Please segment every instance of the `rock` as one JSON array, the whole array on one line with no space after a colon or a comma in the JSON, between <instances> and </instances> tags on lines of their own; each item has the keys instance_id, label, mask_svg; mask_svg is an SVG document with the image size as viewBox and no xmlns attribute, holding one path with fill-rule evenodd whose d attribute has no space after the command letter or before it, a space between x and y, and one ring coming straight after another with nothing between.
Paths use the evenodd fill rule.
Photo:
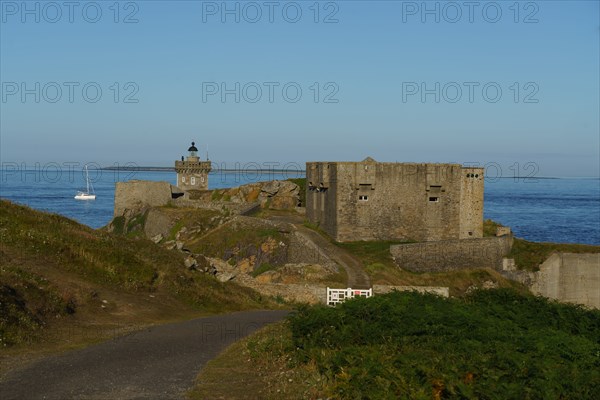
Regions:
<instances>
[{"instance_id":1,"label":"rock","mask_svg":"<svg viewBox=\"0 0 600 400\"><path fill-rule=\"evenodd\" d=\"M496 236L500 236L511 235L511 231L510 227L500 226L496 228Z\"/></svg>"},{"instance_id":2,"label":"rock","mask_svg":"<svg viewBox=\"0 0 600 400\"><path fill-rule=\"evenodd\" d=\"M209 262L205 256L198 254L193 257L195 258L197 262L197 266L196 267L197 269L205 272L209 272L211 270L211 266Z\"/></svg>"},{"instance_id":3,"label":"rock","mask_svg":"<svg viewBox=\"0 0 600 400\"><path fill-rule=\"evenodd\" d=\"M262 284L273 283L277 283L281 282L281 278L282 278L280 273L276 271L267 271L255 277L256 281Z\"/></svg>"},{"instance_id":4,"label":"rock","mask_svg":"<svg viewBox=\"0 0 600 400\"><path fill-rule=\"evenodd\" d=\"M163 210L158 208L150 208L148 212L144 226L144 232L147 238L152 238L160 234L164 237L162 238L168 237L171 229L175 222L170 216L163 212Z\"/></svg>"},{"instance_id":5,"label":"rock","mask_svg":"<svg viewBox=\"0 0 600 400\"><path fill-rule=\"evenodd\" d=\"M184 265L189 269L196 269L196 268L198 264L197 260L192 256L187 256L184 261Z\"/></svg>"},{"instance_id":6,"label":"rock","mask_svg":"<svg viewBox=\"0 0 600 400\"><path fill-rule=\"evenodd\" d=\"M271 209L283 210L284 209L295 209L299 203L299 187L295 183L288 181L272 181L266 183L262 186L260 195L261 199L260 203L263 208L267 206ZM268 198L271 201L267 201Z\"/></svg>"},{"instance_id":7,"label":"rock","mask_svg":"<svg viewBox=\"0 0 600 400\"><path fill-rule=\"evenodd\" d=\"M268 197L271 197L278 193L280 189L281 183L281 181L270 181L272 182L268 182L262 186L261 191L261 192L265 193Z\"/></svg>"},{"instance_id":8,"label":"rock","mask_svg":"<svg viewBox=\"0 0 600 400\"><path fill-rule=\"evenodd\" d=\"M502 261L503 261L502 268L503 271L515 271L517 270L515 262L516 261L512 258L508 258L504 257Z\"/></svg>"},{"instance_id":9,"label":"rock","mask_svg":"<svg viewBox=\"0 0 600 400\"><path fill-rule=\"evenodd\" d=\"M181 236L187 232L187 228L186 227L182 227L176 234L176 240L180 240Z\"/></svg>"},{"instance_id":10,"label":"rock","mask_svg":"<svg viewBox=\"0 0 600 400\"><path fill-rule=\"evenodd\" d=\"M495 282L487 280L489 281L483 281L482 288L485 289L491 289L498 288L498 284Z\"/></svg>"},{"instance_id":11,"label":"rock","mask_svg":"<svg viewBox=\"0 0 600 400\"><path fill-rule=\"evenodd\" d=\"M217 280L224 283L225 282L229 281L235 277L232 273L217 273L216 276Z\"/></svg>"},{"instance_id":12,"label":"rock","mask_svg":"<svg viewBox=\"0 0 600 400\"><path fill-rule=\"evenodd\" d=\"M239 261L236 265L236 269L237 269L242 273L249 273L253 271L255 266L256 256L252 254L249 258L245 258Z\"/></svg>"},{"instance_id":13,"label":"rock","mask_svg":"<svg viewBox=\"0 0 600 400\"><path fill-rule=\"evenodd\" d=\"M182 250L184 245L185 244L181 241L176 241L176 247L178 250Z\"/></svg>"},{"instance_id":14,"label":"rock","mask_svg":"<svg viewBox=\"0 0 600 400\"><path fill-rule=\"evenodd\" d=\"M277 210L294 209L298 206L298 196L274 196L270 204L269 208Z\"/></svg>"},{"instance_id":15,"label":"rock","mask_svg":"<svg viewBox=\"0 0 600 400\"><path fill-rule=\"evenodd\" d=\"M273 238L269 237L266 241L261 244L260 247L261 251L266 254L270 254L278 247L278 243Z\"/></svg>"},{"instance_id":16,"label":"rock","mask_svg":"<svg viewBox=\"0 0 600 400\"><path fill-rule=\"evenodd\" d=\"M217 273L233 273L233 267L226 262L226 261L216 258L207 258L208 261L211 267L214 268Z\"/></svg>"},{"instance_id":17,"label":"rock","mask_svg":"<svg viewBox=\"0 0 600 400\"><path fill-rule=\"evenodd\" d=\"M166 249L168 250L172 250L176 248L176 242L173 240L172 240L164 243Z\"/></svg>"},{"instance_id":18,"label":"rock","mask_svg":"<svg viewBox=\"0 0 600 400\"><path fill-rule=\"evenodd\" d=\"M157 244L163 240L163 235L160 233L150 239L153 241L156 245Z\"/></svg>"}]
</instances>

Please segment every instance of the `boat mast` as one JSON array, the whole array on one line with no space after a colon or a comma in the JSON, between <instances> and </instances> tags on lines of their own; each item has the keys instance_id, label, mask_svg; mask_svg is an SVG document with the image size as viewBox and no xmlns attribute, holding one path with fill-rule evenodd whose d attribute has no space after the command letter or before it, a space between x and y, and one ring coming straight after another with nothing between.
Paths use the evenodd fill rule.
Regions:
<instances>
[{"instance_id":1,"label":"boat mast","mask_svg":"<svg viewBox=\"0 0 600 400\"><path fill-rule=\"evenodd\" d=\"M87 190L86 193L88 194L90 193L89 186L90 186L89 175L88 171L87 164L85 165L86 177Z\"/></svg>"},{"instance_id":2,"label":"boat mast","mask_svg":"<svg viewBox=\"0 0 600 400\"><path fill-rule=\"evenodd\" d=\"M92 190L91 194L92 193L94 193L94 190L92 182L89 179L89 173L88 175L88 183ZM88 191L89 193L89 189L88 187Z\"/></svg>"}]
</instances>

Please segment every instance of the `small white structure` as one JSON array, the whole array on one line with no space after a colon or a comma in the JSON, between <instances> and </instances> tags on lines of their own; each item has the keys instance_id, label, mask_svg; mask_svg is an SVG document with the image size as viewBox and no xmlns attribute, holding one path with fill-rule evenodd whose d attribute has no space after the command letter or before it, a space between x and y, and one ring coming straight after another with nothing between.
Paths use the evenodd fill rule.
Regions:
<instances>
[{"instance_id":1,"label":"small white structure","mask_svg":"<svg viewBox=\"0 0 600 400\"><path fill-rule=\"evenodd\" d=\"M88 171L87 164L85 165L86 185L86 191L79 191L74 197L74 199L79 200L94 200L96 199L96 195L95 195L93 186L90 180Z\"/></svg>"},{"instance_id":2,"label":"small white structure","mask_svg":"<svg viewBox=\"0 0 600 400\"><path fill-rule=\"evenodd\" d=\"M331 306L335 306L340 303L348 299L356 297L363 297L368 298L373 296L373 289L354 289L350 288L344 289L336 289L327 287L327 305Z\"/></svg>"}]
</instances>

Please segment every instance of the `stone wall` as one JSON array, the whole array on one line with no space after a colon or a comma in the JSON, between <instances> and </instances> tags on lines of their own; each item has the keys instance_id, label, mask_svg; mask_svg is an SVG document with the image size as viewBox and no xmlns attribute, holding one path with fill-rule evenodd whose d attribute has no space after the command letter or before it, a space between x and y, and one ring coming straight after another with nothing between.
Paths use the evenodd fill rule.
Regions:
<instances>
[{"instance_id":1,"label":"stone wall","mask_svg":"<svg viewBox=\"0 0 600 400\"><path fill-rule=\"evenodd\" d=\"M478 268L490 268L501 270L504 257L511 251L513 236L508 235L499 237L489 237L466 240L455 240L393 245L389 249L395 262L400 268L416 272L436 272Z\"/></svg>"},{"instance_id":2,"label":"stone wall","mask_svg":"<svg viewBox=\"0 0 600 400\"><path fill-rule=\"evenodd\" d=\"M482 168L466 168L462 167L461 187L460 216L459 239L479 238L483 237L483 203L484 199L483 192L483 182L484 178Z\"/></svg>"},{"instance_id":3,"label":"stone wall","mask_svg":"<svg viewBox=\"0 0 600 400\"><path fill-rule=\"evenodd\" d=\"M420 293L425 293L434 294L443 297L449 297L449 288L447 287L416 286L401 286L379 285L373 285L373 291L375 295L380 294L384 294L389 293L393 291L414 291Z\"/></svg>"},{"instance_id":4,"label":"stone wall","mask_svg":"<svg viewBox=\"0 0 600 400\"><path fill-rule=\"evenodd\" d=\"M583 254L565 253L554 253L540 266L540 270L533 275L530 289L533 293L561 301L582 304L600 309L600 253Z\"/></svg>"},{"instance_id":5,"label":"stone wall","mask_svg":"<svg viewBox=\"0 0 600 400\"><path fill-rule=\"evenodd\" d=\"M307 182L306 214L309 221L317 225L337 241L382 240L401 240L434 241L464 238L482 238L483 228L483 168L464 168L458 164L380 163L368 158L361 162L310 162L306 164Z\"/></svg>"},{"instance_id":6,"label":"stone wall","mask_svg":"<svg viewBox=\"0 0 600 400\"><path fill-rule=\"evenodd\" d=\"M322 265L329 268L335 268L337 271L337 264L317 245L311 240L300 232L295 231L290 234L289 246L287 256L288 263L309 263Z\"/></svg>"},{"instance_id":7,"label":"stone wall","mask_svg":"<svg viewBox=\"0 0 600 400\"><path fill-rule=\"evenodd\" d=\"M177 186L186 191L191 190L208 190L208 175L212 168L210 161L200 161L198 157L187 157L186 161L175 161L175 169L177 173Z\"/></svg>"},{"instance_id":8,"label":"stone wall","mask_svg":"<svg viewBox=\"0 0 600 400\"><path fill-rule=\"evenodd\" d=\"M293 301L303 303L315 304L317 303L326 304L327 300L327 287L318 285L304 284L260 283L257 279L245 274L241 274L234 277L234 282L244 286L252 288L262 294L270 296L279 296L288 301ZM373 292L374 296L396 291L415 291L421 293L429 293L444 297L449 297L449 287L411 286L399 286L373 285Z\"/></svg>"},{"instance_id":9,"label":"stone wall","mask_svg":"<svg viewBox=\"0 0 600 400\"><path fill-rule=\"evenodd\" d=\"M167 182L144 181L136 180L125 182L116 182L115 194L114 217L123 215L126 209L135 210L145 207L150 206L150 207L167 205L175 197L182 194L180 189Z\"/></svg>"}]
</instances>

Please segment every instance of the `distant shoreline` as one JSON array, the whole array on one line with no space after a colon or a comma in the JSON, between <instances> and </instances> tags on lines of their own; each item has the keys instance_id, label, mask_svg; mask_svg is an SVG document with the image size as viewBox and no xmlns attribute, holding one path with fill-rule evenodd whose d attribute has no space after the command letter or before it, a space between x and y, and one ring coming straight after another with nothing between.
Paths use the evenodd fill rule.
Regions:
<instances>
[{"instance_id":1,"label":"distant shoreline","mask_svg":"<svg viewBox=\"0 0 600 400\"><path fill-rule=\"evenodd\" d=\"M158 167L146 166L132 167L122 166L118 167L111 166L99 168L99 170L117 171L156 172L175 172L175 167ZM275 169L252 169L248 168L240 169L233 169L227 168L223 169L215 168L212 172L241 173L255 172L284 173L306 173L306 170ZM491 179L544 179L548 180L553 179L581 179L600 180L600 177L556 177L520 176L516 177L512 176L508 177L500 177L488 178Z\"/></svg>"},{"instance_id":2,"label":"distant shoreline","mask_svg":"<svg viewBox=\"0 0 600 400\"><path fill-rule=\"evenodd\" d=\"M176 168L172 167L131 167L123 166L117 167L112 166L108 167L104 167L98 169L100 170L115 171L133 171L140 172L144 171L149 172L161 172L159 171L168 172L174 172ZM243 173L252 172L258 172L281 173L305 173L307 170L285 169L253 169L249 168L239 169L235 169L223 168L225 169L214 168L212 172L245 172Z\"/></svg>"},{"instance_id":3,"label":"distant shoreline","mask_svg":"<svg viewBox=\"0 0 600 400\"><path fill-rule=\"evenodd\" d=\"M279 168L273 169L261 168L257 169L253 168L227 168L219 169L218 167L213 169L211 173L260 173L291 174L295 175L300 174L305 174L307 170L301 169L283 169ZM106 166L108 167L89 168L90 171L112 171L135 172L175 172L175 167L147 166ZM489 177L485 176L487 180L507 179L522 180L531 180L535 179L546 180L570 179L579 180L600 180L600 177L565 177L517 176L519 177L509 176ZM8 174L31 172L42 172L41 168L8 169L3 166L0 169L1 175Z\"/></svg>"}]
</instances>

